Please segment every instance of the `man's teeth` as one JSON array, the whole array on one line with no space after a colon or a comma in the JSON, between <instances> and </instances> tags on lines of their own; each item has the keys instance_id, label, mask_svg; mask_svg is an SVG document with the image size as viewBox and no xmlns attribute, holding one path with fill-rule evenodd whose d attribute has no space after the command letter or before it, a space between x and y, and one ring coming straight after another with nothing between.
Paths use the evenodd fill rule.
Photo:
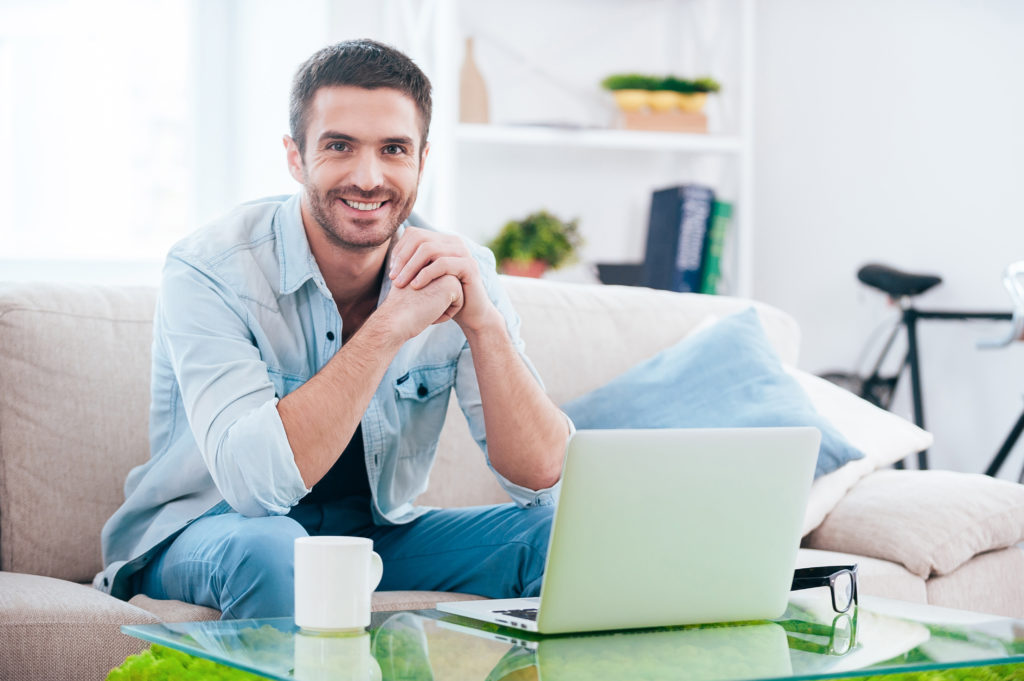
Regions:
<instances>
[{"instance_id":1,"label":"man's teeth","mask_svg":"<svg viewBox=\"0 0 1024 681\"><path fill-rule=\"evenodd\" d=\"M384 202L368 203L363 203L342 199L349 206L358 210L365 211L370 211L375 210L381 206Z\"/></svg>"}]
</instances>

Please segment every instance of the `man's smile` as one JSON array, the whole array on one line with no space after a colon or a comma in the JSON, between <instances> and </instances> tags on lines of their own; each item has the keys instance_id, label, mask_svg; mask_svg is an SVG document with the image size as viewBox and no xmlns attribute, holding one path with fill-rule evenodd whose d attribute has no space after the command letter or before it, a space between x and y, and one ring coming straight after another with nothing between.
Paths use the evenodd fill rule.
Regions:
<instances>
[{"instance_id":1,"label":"man's smile","mask_svg":"<svg viewBox=\"0 0 1024 681\"><path fill-rule=\"evenodd\" d=\"M376 210L388 202L386 201L381 201L370 203L360 202L348 199L341 199L342 202L355 210L367 212Z\"/></svg>"}]
</instances>

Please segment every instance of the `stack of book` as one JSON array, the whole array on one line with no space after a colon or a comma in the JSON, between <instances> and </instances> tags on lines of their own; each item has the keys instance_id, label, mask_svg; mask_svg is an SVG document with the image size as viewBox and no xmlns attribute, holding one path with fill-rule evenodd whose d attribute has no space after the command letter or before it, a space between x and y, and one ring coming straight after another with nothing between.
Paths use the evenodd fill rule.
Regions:
<instances>
[{"instance_id":1,"label":"stack of book","mask_svg":"<svg viewBox=\"0 0 1024 681\"><path fill-rule=\"evenodd\" d=\"M717 200L711 188L697 184L686 184L655 191L652 196L644 264L598 264L599 276L604 283L638 285L674 291L713 294L718 293L722 277L721 264L723 248L733 209L732 203Z\"/></svg>"}]
</instances>

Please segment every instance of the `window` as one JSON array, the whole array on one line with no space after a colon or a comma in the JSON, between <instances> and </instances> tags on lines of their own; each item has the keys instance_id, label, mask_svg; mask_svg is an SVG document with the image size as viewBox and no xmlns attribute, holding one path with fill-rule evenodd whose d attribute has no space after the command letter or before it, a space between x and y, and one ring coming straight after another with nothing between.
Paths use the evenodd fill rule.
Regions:
<instances>
[{"instance_id":1,"label":"window","mask_svg":"<svg viewBox=\"0 0 1024 681\"><path fill-rule=\"evenodd\" d=\"M1 258L19 260L101 259L105 260L158 259L191 222L191 186L192 92L189 81L191 4L177 0L47 0L35 2L17 0L0 6L0 230Z\"/></svg>"}]
</instances>

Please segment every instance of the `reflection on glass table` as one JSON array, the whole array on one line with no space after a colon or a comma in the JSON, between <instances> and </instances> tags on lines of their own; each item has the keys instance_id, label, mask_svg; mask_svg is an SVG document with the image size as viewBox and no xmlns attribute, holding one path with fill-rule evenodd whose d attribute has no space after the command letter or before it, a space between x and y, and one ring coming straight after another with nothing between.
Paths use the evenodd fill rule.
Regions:
<instances>
[{"instance_id":1,"label":"reflection on glass table","mask_svg":"<svg viewBox=\"0 0 1024 681\"><path fill-rule=\"evenodd\" d=\"M538 678L544 681L565 681L586 678L627 679L685 678L690 681L722 681L730 679L781 678L792 675L785 630L775 622L760 622L733 626L691 627L640 632L635 631L585 636L547 637L534 641L519 641L499 662L487 677L487 681ZM473 636L479 631L451 622L439 621L440 627L456 629ZM522 673L529 667L535 668L530 674Z\"/></svg>"},{"instance_id":2,"label":"reflection on glass table","mask_svg":"<svg viewBox=\"0 0 1024 681\"><path fill-rule=\"evenodd\" d=\"M850 652L856 646L856 630L858 611L843 612L835 616L830 624L823 624L812 621L797 619L782 620L777 623L787 632L788 645L790 649L803 651L821 655L842 656Z\"/></svg>"},{"instance_id":3,"label":"reflection on glass table","mask_svg":"<svg viewBox=\"0 0 1024 681\"><path fill-rule=\"evenodd\" d=\"M165 646L281 681L430 681L446 679L473 681L568 681L578 679L683 679L687 681L746 681L762 679L871 675L1024 661L1024 622L1004 618L960 617L957 612L872 598L844 614L836 615L826 592L823 598L793 598L784 616L775 621L680 627L578 635L540 636L430 611L375 613L368 631L346 636L313 635L299 631L290 618L125 626L124 632Z\"/></svg>"}]
</instances>

